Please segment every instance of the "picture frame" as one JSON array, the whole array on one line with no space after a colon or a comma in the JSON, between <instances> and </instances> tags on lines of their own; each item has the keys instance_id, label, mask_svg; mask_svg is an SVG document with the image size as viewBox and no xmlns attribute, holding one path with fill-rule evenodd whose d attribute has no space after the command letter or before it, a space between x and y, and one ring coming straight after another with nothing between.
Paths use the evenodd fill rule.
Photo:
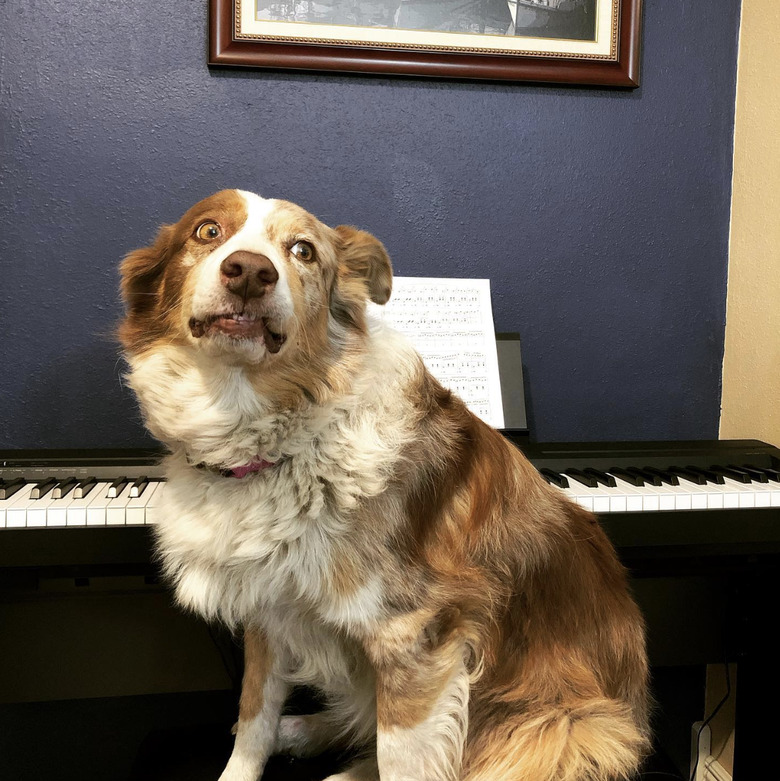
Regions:
<instances>
[{"instance_id":1,"label":"picture frame","mask_svg":"<svg viewBox=\"0 0 780 781\"><path fill-rule=\"evenodd\" d=\"M423 77L535 82L633 88L639 86L639 67L641 0L210 0L209 65L220 66L324 71Z\"/></svg>"}]
</instances>

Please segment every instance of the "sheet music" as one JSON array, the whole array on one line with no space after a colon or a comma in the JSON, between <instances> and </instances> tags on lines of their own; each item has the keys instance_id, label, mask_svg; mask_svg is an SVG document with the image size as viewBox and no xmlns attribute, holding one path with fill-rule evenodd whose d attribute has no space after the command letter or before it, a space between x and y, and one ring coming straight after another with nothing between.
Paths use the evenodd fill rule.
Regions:
<instances>
[{"instance_id":1,"label":"sheet music","mask_svg":"<svg viewBox=\"0 0 780 781\"><path fill-rule=\"evenodd\" d=\"M384 306L370 305L374 314L408 337L421 355L430 372L445 386L462 398L471 411L491 426L502 429L504 422L490 291L490 281L486 279L465 279L394 277L392 299Z\"/></svg>"}]
</instances>

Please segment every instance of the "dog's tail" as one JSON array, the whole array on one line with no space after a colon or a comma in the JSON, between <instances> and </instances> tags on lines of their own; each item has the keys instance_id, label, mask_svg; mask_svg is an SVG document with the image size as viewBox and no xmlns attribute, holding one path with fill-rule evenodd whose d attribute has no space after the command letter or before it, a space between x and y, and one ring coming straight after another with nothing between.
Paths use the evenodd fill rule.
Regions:
<instances>
[{"instance_id":1,"label":"dog's tail","mask_svg":"<svg viewBox=\"0 0 780 781\"><path fill-rule=\"evenodd\" d=\"M574 707L559 707L533 713L512 713L479 734L467 748L462 779L466 781L619 781L630 778L636 771L647 749L647 735L637 725L628 704L605 698L586 701Z\"/></svg>"}]
</instances>

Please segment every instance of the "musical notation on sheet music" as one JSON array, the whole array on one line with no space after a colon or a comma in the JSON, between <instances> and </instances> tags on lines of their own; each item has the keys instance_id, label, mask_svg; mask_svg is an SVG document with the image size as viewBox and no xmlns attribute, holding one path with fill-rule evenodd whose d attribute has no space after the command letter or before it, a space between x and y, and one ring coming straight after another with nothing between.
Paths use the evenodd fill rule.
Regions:
<instances>
[{"instance_id":1,"label":"musical notation on sheet music","mask_svg":"<svg viewBox=\"0 0 780 781\"><path fill-rule=\"evenodd\" d=\"M372 312L411 340L433 375L445 386L461 397L472 412L494 427L503 428L504 421L490 293L490 281L485 279L459 279L394 277L391 301L383 307L372 306Z\"/></svg>"}]
</instances>

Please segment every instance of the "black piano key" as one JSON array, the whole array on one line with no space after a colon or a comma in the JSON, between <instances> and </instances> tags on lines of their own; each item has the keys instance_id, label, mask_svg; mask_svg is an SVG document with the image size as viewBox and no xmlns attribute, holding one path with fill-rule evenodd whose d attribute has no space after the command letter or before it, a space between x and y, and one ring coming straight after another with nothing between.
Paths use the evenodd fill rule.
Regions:
<instances>
[{"instance_id":1,"label":"black piano key","mask_svg":"<svg viewBox=\"0 0 780 781\"><path fill-rule=\"evenodd\" d=\"M765 484L769 482L768 476L764 473L758 470L749 467L741 466L737 466L729 464L727 468L736 469L746 473L751 477L751 481Z\"/></svg>"},{"instance_id":2,"label":"black piano key","mask_svg":"<svg viewBox=\"0 0 780 781\"><path fill-rule=\"evenodd\" d=\"M751 482L761 482L761 479L754 479L750 472L742 467L729 464L725 467L730 469L740 474L745 475L749 478Z\"/></svg>"},{"instance_id":3,"label":"black piano key","mask_svg":"<svg viewBox=\"0 0 780 781\"><path fill-rule=\"evenodd\" d=\"M0 500L10 499L14 495L28 482L23 478L15 478L15 479L3 481L0 487Z\"/></svg>"},{"instance_id":4,"label":"black piano key","mask_svg":"<svg viewBox=\"0 0 780 781\"><path fill-rule=\"evenodd\" d=\"M611 474L625 482L638 487L644 486L645 482L644 478L639 474L631 470L618 467L612 467L607 471Z\"/></svg>"},{"instance_id":5,"label":"black piano key","mask_svg":"<svg viewBox=\"0 0 780 781\"><path fill-rule=\"evenodd\" d=\"M541 475L543 476L548 483L555 485L560 488L566 488L569 486L569 482L565 476L548 468L543 468L539 470Z\"/></svg>"},{"instance_id":6,"label":"black piano key","mask_svg":"<svg viewBox=\"0 0 780 781\"><path fill-rule=\"evenodd\" d=\"M583 471L574 468L564 469L564 473L573 479L585 486L591 488L596 488L598 484L597 480L593 477L584 473Z\"/></svg>"},{"instance_id":7,"label":"black piano key","mask_svg":"<svg viewBox=\"0 0 780 781\"><path fill-rule=\"evenodd\" d=\"M74 498L78 499L86 497L95 487L97 484L97 479L94 477L89 477L81 480L74 490Z\"/></svg>"},{"instance_id":8,"label":"black piano key","mask_svg":"<svg viewBox=\"0 0 780 781\"><path fill-rule=\"evenodd\" d=\"M616 481L612 476L600 470L590 467L583 470L584 473L596 479L597 483L610 487L616 487Z\"/></svg>"},{"instance_id":9,"label":"black piano key","mask_svg":"<svg viewBox=\"0 0 780 781\"><path fill-rule=\"evenodd\" d=\"M115 479L108 488L107 498L114 498L118 497L129 483L130 482L128 478L124 476Z\"/></svg>"},{"instance_id":10,"label":"black piano key","mask_svg":"<svg viewBox=\"0 0 780 781\"><path fill-rule=\"evenodd\" d=\"M141 497L149 484L149 478L146 476L142 476L135 480L131 488L130 495L131 498Z\"/></svg>"},{"instance_id":11,"label":"black piano key","mask_svg":"<svg viewBox=\"0 0 780 781\"><path fill-rule=\"evenodd\" d=\"M672 474L667 471L647 466L642 470L659 478L661 482L674 486L679 486L679 480L677 476Z\"/></svg>"},{"instance_id":12,"label":"black piano key","mask_svg":"<svg viewBox=\"0 0 780 781\"><path fill-rule=\"evenodd\" d=\"M60 481L53 491L52 496L53 499L57 499L64 498L77 485L78 481L76 478L68 478Z\"/></svg>"},{"instance_id":13,"label":"black piano key","mask_svg":"<svg viewBox=\"0 0 780 781\"><path fill-rule=\"evenodd\" d=\"M746 473L738 471L717 465L710 466L711 471L741 483L746 484L751 482L750 476Z\"/></svg>"},{"instance_id":14,"label":"black piano key","mask_svg":"<svg viewBox=\"0 0 780 781\"><path fill-rule=\"evenodd\" d=\"M707 483L722 485L726 484L723 476L710 470L691 465L687 465L686 469L691 472L701 475Z\"/></svg>"},{"instance_id":15,"label":"black piano key","mask_svg":"<svg viewBox=\"0 0 780 781\"><path fill-rule=\"evenodd\" d=\"M38 483L32 490L30 496L31 499L41 499L55 487L59 481L52 477Z\"/></svg>"},{"instance_id":16,"label":"black piano key","mask_svg":"<svg viewBox=\"0 0 780 781\"><path fill-rule=\"evenodd\" d=\"M759 467L749 464L744 467L751 469L761 472L767 476L768 480L780 483L780 470L776 470L772 468L763 467Z\"/></svg>"},{"instance_id":17,"label":"black piano key","mask_svg":"<svg viewBox=\"0 0 780 781\"><path fill-rule=\"evenodd\" d=\"M682 479L697 485L707 485L707 478L697 472L687 468L671 466L668 471Z\"/></svg>"},{"instance_id":18,"label":"black piano key","mask_svg":"<svg viewBox=\"0 0 780 781\"><path fill-rule=\"evenodd\" d=\"M636 467L628 467L626 471L637 476L643 480L645 484L648 484L657 487L662 486L662 480L656 475Z\"/></svg>"}]
</instances>

